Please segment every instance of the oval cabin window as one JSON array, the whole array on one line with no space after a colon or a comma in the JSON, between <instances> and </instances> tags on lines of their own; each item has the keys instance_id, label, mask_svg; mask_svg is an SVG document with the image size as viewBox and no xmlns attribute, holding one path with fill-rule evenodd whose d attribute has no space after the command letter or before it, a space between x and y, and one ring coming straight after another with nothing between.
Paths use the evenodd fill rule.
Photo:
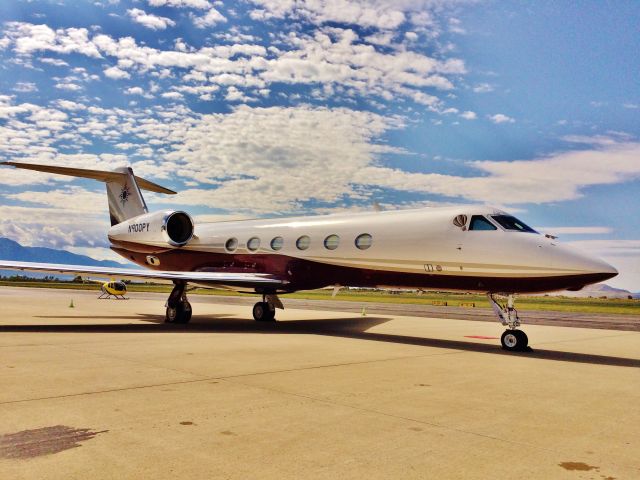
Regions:
<instances>
[{"instance_id":1,"label":"oval cabin window","mask_svg":"<svg viewBox=\"0 0 640 480\"><path fill-rule=\"evenodd\" d=\"M251 237L247 243L247 246L248 250L253 251L257 251L260 246L260 239L257 237Z\"/></svg>"},{"instance_id":2,"label":"oval cabin window","mask_svg":"<svg viewBox=\"0 0 640 480\"><path fill-rule=\"evenodd\" d=\"M355 240L355 244L358 249L363 250L370 248L372 244L372 236L369 234L360 234Z\"/></svg>"},{"instance_id":3,"label":"oval cabin window","mask_svg":"<svg viewBox=\"0 0 640 480\"><path fill-rule=\"evenodd\" d=\"M236 250L238 244L238 240L235 238L231 238L226 241L225 246L226 250L232 252Z\"/></svg>"},{"instance_id":4,"label":"oval cabin window","mask_svg":"<svg viewBox=\"0 0 640 480\"><path fill-rule=\"evenodd\" d=\"M277 251L283 248L283 237L279 237L279 236L272 239L270 244L272 249L276 251Z\"/></svg>"},{"instance_id":5,"label":"oval cabin window","mask_svg":"<svg viewBox=\"0 0 640 480\"><path fill-rule=\"evenodd\" d=\"M305 236L300 236L296 242L296 244L297 248L301 250L305 250L309 248L310 244L310 237L305 235Z\"/></svg>"},{"instance_id":6,"label":"oval cabin window","mask_svg":"<svg viewBox=\"0 0 640 480\"><path fill-rule=\"evenodd\" d=\"M340 239L338 235L333 234L326 237L324 241L324 246L329 250L334 250L338 248Z\"/></svg>"}]
</instances>

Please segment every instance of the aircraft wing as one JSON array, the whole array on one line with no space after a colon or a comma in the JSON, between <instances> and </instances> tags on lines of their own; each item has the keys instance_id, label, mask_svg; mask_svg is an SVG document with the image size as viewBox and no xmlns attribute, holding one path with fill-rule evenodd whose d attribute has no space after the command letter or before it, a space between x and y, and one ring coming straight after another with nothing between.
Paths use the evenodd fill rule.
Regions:
<instances>
[{"instance_id":1,"label":"aircraft wing","mask_svg":"<svg viewBox=\"0 0 640 480\"><path fill-rule=\"evenodd\" d=\"M161 271L123 268L115 268L73 265L10 261L0 260L0 269L11 270L41 272L45 273L75 275L90 275L94 277L109 279L115 277L120 279L137 280L143 279L153 280L160 283L171 283L175 280L210 285L247 288L272 287L281 287L288 282L267 274L251 273L207 272Z\"/></svg>"}]
</instances>

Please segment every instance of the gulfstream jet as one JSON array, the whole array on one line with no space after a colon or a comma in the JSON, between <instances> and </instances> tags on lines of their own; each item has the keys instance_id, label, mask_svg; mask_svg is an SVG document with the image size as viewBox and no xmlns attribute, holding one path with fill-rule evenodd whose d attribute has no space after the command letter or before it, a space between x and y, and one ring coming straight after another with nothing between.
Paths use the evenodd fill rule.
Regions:
<instances>
[{"instance_id":1,"label":"gulfstream jet","mask_svg":"<svg viewBox=\"0 0 640 480\"><path fill-rule=\"evenodd\" d=\"M151 280L174 283L167 302L166 323L188 323L193 313L186 293L188 284L204 287L217 287L258 294L262 299L252 307L255 321L274 321L276 308L283 308L279 295L307 289L335 286L394 288L480 292L487 294L498 319L506 328L500 341L506 350L521 350L527 348L528 336L519 328L520 320L514 305L514 294L576 289L614 277L618 272L610 265L560 244L554 237L540 234L515 217L499 209L469 206L284 218L198 223L186 212L174 210L148 212L141 190L170 194L175 192L134 175L131 168L103 171L9 162L2 164L25 169L97 180L106 183L111 226L107 233L112 250L145 269L109 268L39 263L0 261L0 269L5 269Z\"/></svg>"}]
</instances>

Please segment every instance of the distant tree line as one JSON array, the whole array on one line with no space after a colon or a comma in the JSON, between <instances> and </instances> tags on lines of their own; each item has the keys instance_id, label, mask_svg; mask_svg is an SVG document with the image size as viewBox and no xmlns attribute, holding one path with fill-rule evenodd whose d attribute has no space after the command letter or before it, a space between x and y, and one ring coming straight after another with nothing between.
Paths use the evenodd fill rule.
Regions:
<instances>
[{"instance_id":1,"label":"distant tree line","mask_svg":"<svg viewBox=\"0 0 640 480\"><path fill-rule=\"evenodd\" d=\"M76 276L70 280L61 279L52 275L47 275L43 277L29 277L31 276L16 274L18 275L9 275L11 276L0 275L0 281L17 282L34 282L61 283L83 283L84 281L81 276Z\"/></svg>"}]
</instances>

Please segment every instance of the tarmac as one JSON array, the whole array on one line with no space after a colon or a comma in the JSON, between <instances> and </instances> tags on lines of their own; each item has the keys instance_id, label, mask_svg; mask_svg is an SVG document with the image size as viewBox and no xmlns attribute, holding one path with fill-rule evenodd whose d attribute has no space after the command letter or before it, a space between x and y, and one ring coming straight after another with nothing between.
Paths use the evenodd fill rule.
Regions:
<instances>
[{"instance_id":1,"label":"tarmac","mask_svg":"<svg viewBox=\"0 0 640 480\"><path fill-rule=\"evenodd\" d=\"M0 287L0 479L192 478L197 479L389 479L438 478L449 479L639 479L640 470L640 332L524 324L533 351L513 354L502 351L498 341L503 328L496 322L410 316L288 308L277 313L278 323L254 323L249 306L220 303L226 299L206 296L196 299L192 324L181 326L163 324L165 295L131 294L130 301L97 300L95 292Z\"/></svg>"}]
</instances>

